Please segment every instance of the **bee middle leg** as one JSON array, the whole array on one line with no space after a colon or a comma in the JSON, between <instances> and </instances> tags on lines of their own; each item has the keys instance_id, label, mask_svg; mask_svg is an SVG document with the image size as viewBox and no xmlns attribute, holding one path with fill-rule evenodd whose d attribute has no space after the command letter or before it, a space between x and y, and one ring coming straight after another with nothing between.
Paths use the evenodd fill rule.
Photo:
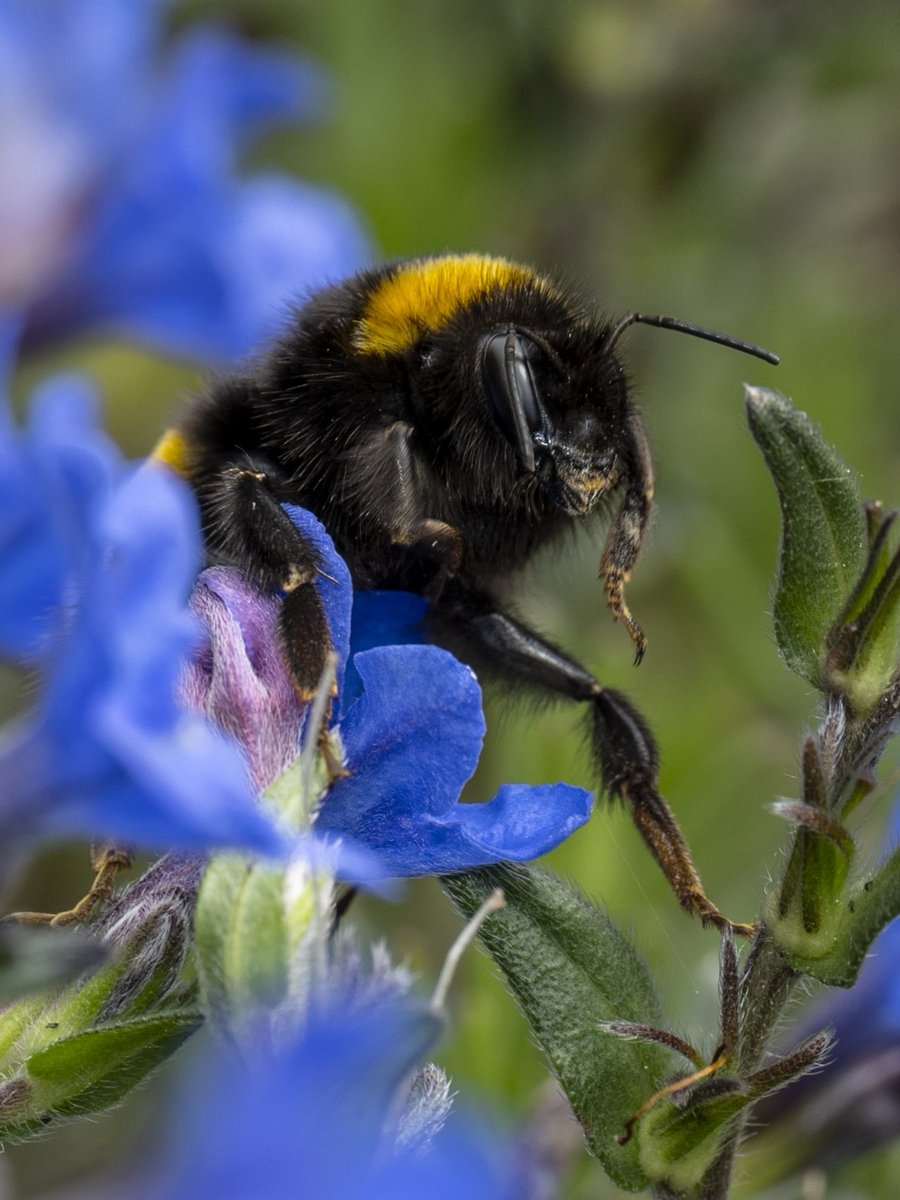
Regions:
<instances>
[{"instance_id":1,"label":"bee middle leg","mask_svg":"<svg viewBox=\"0 0 900 1200\"><path fill-rule=\"evenodd\" d=\"M678 823L658 786L659 757L656 743L643 717L621 692L604 687L581 665L523 623L500 610L488 596L456 589L456 594L433 609L430 624L436 640L468 662L482 677L589 705L592 752L607 796L627 802L633 821L683 907L706 924L743 935L751 934L751 926L732 923L708 898Z\"/></svg>"}]
</instances>

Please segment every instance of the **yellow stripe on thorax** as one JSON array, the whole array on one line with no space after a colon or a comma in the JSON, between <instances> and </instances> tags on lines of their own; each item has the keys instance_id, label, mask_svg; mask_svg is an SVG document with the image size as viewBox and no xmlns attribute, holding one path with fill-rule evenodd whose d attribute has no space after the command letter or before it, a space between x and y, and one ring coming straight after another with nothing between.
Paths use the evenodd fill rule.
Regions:
<instances>
[{"instance_id":1,"label":"yellow stripe on thorax","mask_svg":"<svg viewBox=\"0 0 900 1200\"><path fill-rule=\"evenodd\" d=\"M151 462L163 464L171 469L184 478L190 478L191 458L191 447L189 441L181 431L173 428L165 432L149 457Z\"/></svg>"},{"instance_id":2,"label":"yellow stripe on thorax","mask_svg":"<svg viewBox=\"0 0 900 1200\"><path fill-rule=\"evenodd\" d=\"M518 285L526 284L547 289L547 285L531 270L503 259L470 254L417 260L400 266L372 291L353 337L354 347L362 353L385 354L404 351L426 331L435 329L445 324L463 307L477 297L511 284Z\"/></svg>"}]
</instances>

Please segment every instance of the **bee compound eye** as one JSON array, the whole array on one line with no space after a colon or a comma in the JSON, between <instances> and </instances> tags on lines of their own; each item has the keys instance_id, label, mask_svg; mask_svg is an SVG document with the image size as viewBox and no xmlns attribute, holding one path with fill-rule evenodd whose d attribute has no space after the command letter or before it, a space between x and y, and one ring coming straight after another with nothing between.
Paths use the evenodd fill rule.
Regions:
<instances>
[{"instance_id":1,"label":"bee compound eye","mask_svg":"<svg viewBox=\"0 0 900 1200\"><path fill-rule=\"evenodd\" d=\"M516 451L522 466L526 471L533 472L535 468L533 436L542 426L542 414L538 390L533 374L531 359L541 351L525 334L516 330L502 330L487 335L481 342L481 366L484 388L490 409L499 428Z\"/></svg>"}]
</instances>

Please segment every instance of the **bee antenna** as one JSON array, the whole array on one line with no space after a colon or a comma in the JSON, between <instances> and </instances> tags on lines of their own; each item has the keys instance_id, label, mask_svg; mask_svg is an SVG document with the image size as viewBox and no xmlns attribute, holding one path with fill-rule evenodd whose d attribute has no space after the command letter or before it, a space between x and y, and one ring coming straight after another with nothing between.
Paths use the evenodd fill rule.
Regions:
<instances>
[{"instance_id":1,"label":"bee antenna","mask_svg":"<svg viewBox=\"0 0 900 1200\"><path fill-rule=\"evenodd\" d=\"M621 335L631 324L640 323L678 332L719 344L760 359L775 366L781 361L776 354L752 343L722 333L666 316L631 313L625 315L611 327L604 340L602 347L603 352L611 351Z\"/></svg>"}]
</instances>

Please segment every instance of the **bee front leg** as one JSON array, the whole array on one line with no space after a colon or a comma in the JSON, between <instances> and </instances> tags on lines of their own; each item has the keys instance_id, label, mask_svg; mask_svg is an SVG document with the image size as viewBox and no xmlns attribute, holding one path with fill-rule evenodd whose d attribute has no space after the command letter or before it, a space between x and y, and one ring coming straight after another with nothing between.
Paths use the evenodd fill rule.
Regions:
<instances>
[{"instance_id":1,"label":"bee front leg","mask_svg":"<svg viewBox=\"0 0 900 1200\"><path fill-rule=\"evenodd\" d=\"M253 461L226 465L216 474L196 487L202 510L206 516L206 535L210 558L234 565L263 592L282 592L279 625L281 646L297 697L306 704L315 697L333 648L324 608L314 582L323 571L318 552L312 542L293 524L279 500L280 478L274 471ZM345 774L342 764L336 760L328 737L330 702L321 726L319 744L332 780ZM336 696L336 684L332 682L331 697Z\"/></svg>"},{"instance_id":2,"label":"bee front leg","mask_svg":"<svg viewBox=\"0 0 900 1200\"><path fill-rule=\"evenodd\" d=\"M438 601L448 582L456 575L462 560L462 539L455 527L437 520L424 519L402 534L393 538L395 542L409 547L412 553L427 559L435 564L435 571L431 580L423 590L423 594L432 601Z\"/></svg>"},{"instance_id":3,"label":"bee front leg","mask_svg":"<svg viewBox=\"0 0 900 1200\"><path fill-rule=\"evenodd\" d=\"M610 529L599 572L604 585L609 606L615 618L624 624L632 640L636 665L643 658L647 643L645 635L629 610L624 592L646 536L651 515L654 481L653 466L648 443L639 415L632 410L627 419L630 453L627 475L629 483Z\"/></svg>"},{"instance_id":4,"label":"bee front leg","mask_svg":"<svg viewBox=\"0 0 900 1200\"><path fill-rule=\"evenodd\" d=\"M297 696L307 704L315 695L333 647L324 608L314 582L323 569L315 545L295 526L283 508L279 497L280 479L274 471L252 461L226 464L215 474L195 485L204 517L205 531L210 560L236 566L260 591L283 594L279 620L282 648Z\"/></svg>"},{"instance_id":5,"label":"bee front leg","mask_svg":"<svg viewBox=\"0 0 900 1200\"><path fill-rule=\"evenodd\" d=\"M604 791L611 799L621 799L628 805L633 821L683 907L706 924L749 936L753 927L729 921L708 898L674 814L658 789L659 758L656 743L644 718L622 693L602 686L583 666L524 624L498 608L491 597L458 586L434 608L429 622L436 640L469 663L480 677L588 705L592 748Z\"/></svg>"}]
</instances>

